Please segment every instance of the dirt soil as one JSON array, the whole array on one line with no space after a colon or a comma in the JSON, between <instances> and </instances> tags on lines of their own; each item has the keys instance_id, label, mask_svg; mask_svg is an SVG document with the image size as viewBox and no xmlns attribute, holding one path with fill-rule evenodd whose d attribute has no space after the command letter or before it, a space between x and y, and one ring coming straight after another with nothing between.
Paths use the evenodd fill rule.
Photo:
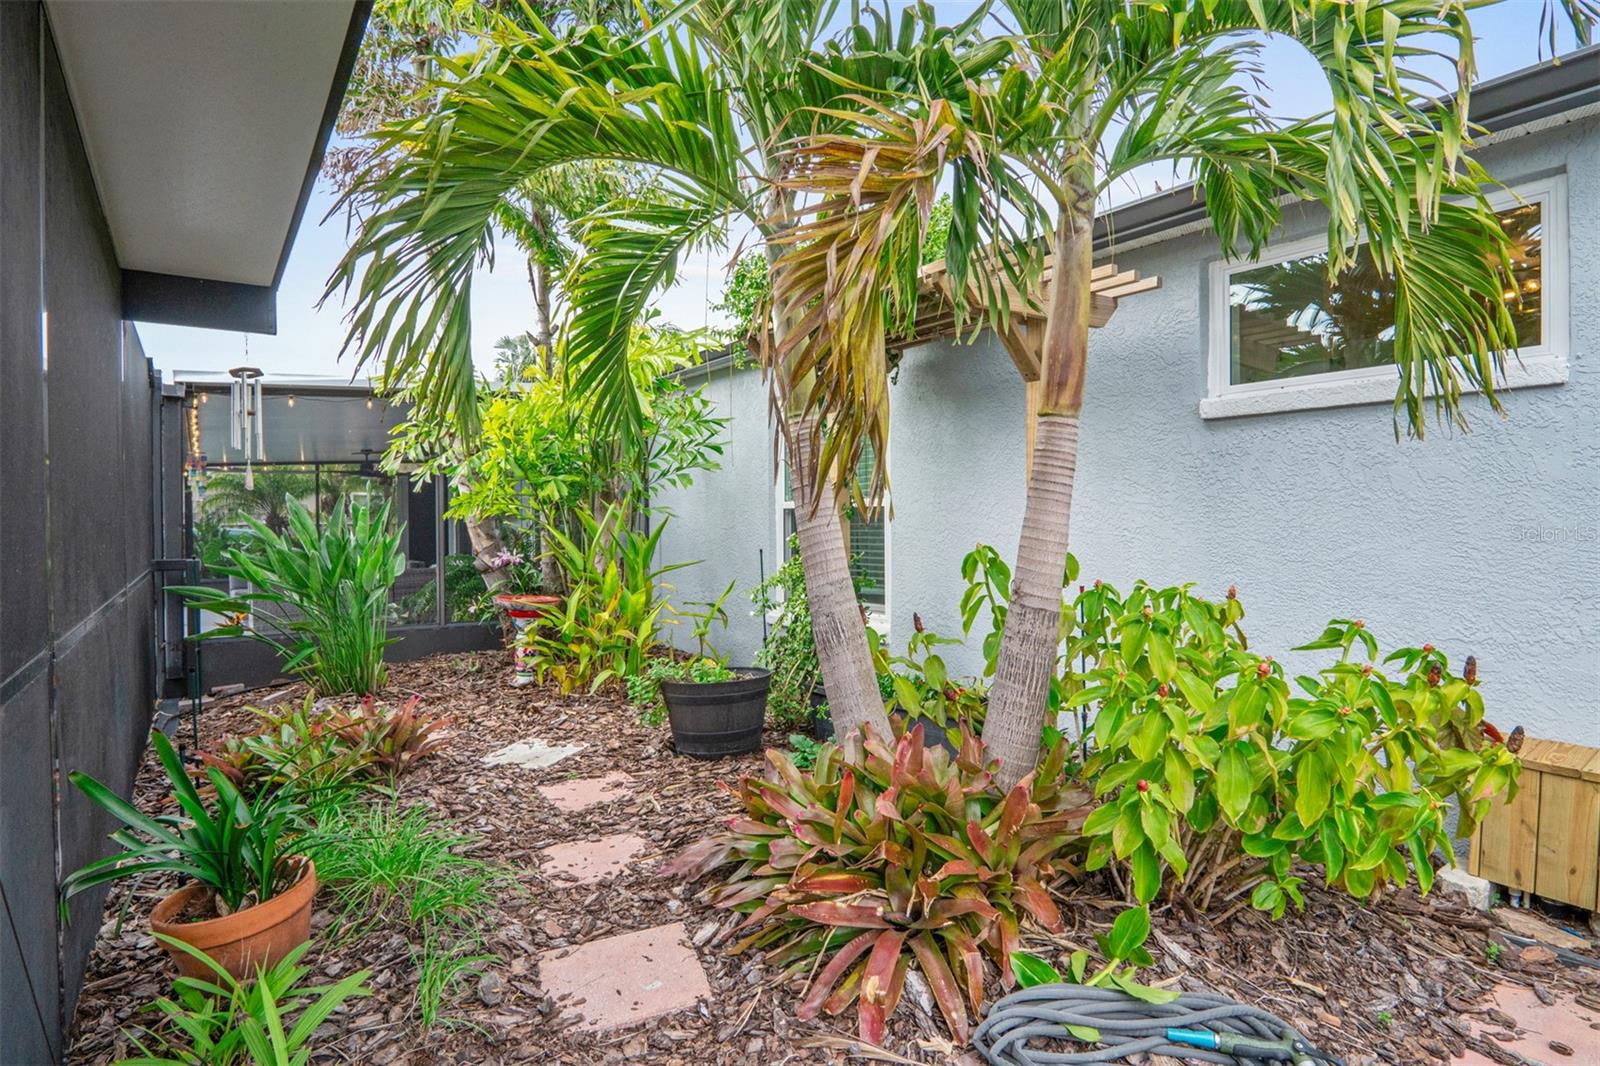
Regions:
<instances>
[{"instance_id":1,"label":"dirt soil","mask_svg":"<svg viewBox=\"0 0 1600 1066\"><path fill-rule=\"evenodd\" d=\"M508 688L509 655L499 652L442 656L393 667L388 700L413 695L455 720L456 739L402 782L401 803L426 803L480 840L473 853L511 868L518 886L488 918L488 949L499 959L461 987L448 1023L424 1032L413 1012L414 970L402 931L380 926L352 944L314 945L307 961L328 979L364 967L373 970L374 997L353 1001L327 1023L316 1062L373 1064L630 1063L693 1066L863 1061L977 1064L974 1053L951 1046L924 987L911 980L881 1052L855 1047L852 1014L805 1024L792 1016L800 994L753 958L725 955L716 938L734 919L698 900L699 888L661 878L657 864L732 814L732 804L714 785L760 767L760 756L704 762L675 755L666 728L645 728L620 698ZM1491 1024L1514 1029L1517 1019L1497 1015L1486 995L1495 983L1525 984L1546 1001L1574 999L1600 1010L1600 970L1571 970L1539 951L1488 947L1499 934L1493 920L1450 897L1395 893L1369 908L1334 893L1308 888L1306 910L1274 923L1245 907L1214 924L1156 911L1153 982L1218 991L1271 1010L1350 1063L1444 1063L1468 1046L1509 1066L1526 1061L1471 1033ZM539 953L677 921L685 922L714 994L695 1009L601 1036L574 1031L583 1007L553 1002L539 986ZM148 932L148 911L174 884L146 883L114 889L78 1005L68 1062L105 1064L134 1050L123 1031L144 1019L141 1008L170 989L172 966ZM650 848L618 880L578 888L540 875L536 853L546 845L622 832L643 836ZM1025 948L1048 956L1093 944L1118 911L1101 886L1091 880L1059 891L1069 929L1060 937L1025 936ZM560 813L535 792L537 786L620 770L635 778L635 793L573 815ZM252 724L248 703L302 697L298 684L214 701L201 715L202 747ZM585 747L549 770L483 766L483 755L529 737ZM136 784L136 802L151 812L170 802L152 752Z\"/></svg>"}]
</instances>

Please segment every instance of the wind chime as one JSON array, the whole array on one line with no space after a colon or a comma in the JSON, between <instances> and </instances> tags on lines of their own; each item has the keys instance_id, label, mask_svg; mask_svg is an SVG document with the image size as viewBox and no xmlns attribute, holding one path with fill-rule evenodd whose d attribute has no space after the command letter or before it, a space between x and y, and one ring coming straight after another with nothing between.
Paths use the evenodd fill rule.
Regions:
<instances>
[{"instance_id":1,"label":"wind chime","mask_svg":"<svg viewBox=\"0 0 1600 1066\"><path fill-rule=\"evenodd\" d=\"M245 484L246 490L254 490L252 461L265 461L264 446L264 431L263 372L258 368L242 366L231 369L228 374L234 379L230 392L230 416L231 448L242 452L246 464Z\"/></svg>"}]
</instances>

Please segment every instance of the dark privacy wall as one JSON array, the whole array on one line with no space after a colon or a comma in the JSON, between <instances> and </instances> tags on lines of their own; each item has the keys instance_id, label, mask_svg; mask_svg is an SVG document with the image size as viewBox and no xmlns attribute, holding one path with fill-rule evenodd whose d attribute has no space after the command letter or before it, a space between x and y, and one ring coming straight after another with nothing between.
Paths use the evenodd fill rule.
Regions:
<instances>
[{"instance_id":1,"label":"dark privacy wall","mask_svg":"<svg viewBox=\"0 0 1600 1066\"><path fill-rule=\"evenodd\" d=\"M68 923L57 920L56 897L60 875L108 851L109 820L66 783L65 773L80 768L127 792L147 734L153 698L153 423L159 391L132 327L121 320L120 273L42 6L32 2L0 2L0 889L0 1061L43 1064L59 1059L87 956L100 924L103 894L91 893L72 901Z\"/></svg>"}]
</instances>

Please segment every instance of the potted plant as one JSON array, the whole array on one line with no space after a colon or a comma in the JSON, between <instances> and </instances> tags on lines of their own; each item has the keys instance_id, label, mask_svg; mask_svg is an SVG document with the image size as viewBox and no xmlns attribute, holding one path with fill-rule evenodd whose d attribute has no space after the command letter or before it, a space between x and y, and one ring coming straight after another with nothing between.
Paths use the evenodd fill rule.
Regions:
<instances>
[{"instance_id":1,"label":"potted plant","mask_svg":"<svg viewBox=\"0 0 1600 1066\"><path fill-rule=\"evenodd\" d=\"M110 836L123 850L75 871L62 883L65 898L118 879L161 871L177 871L191 880L159 902L151 914L153 932L192 945L239 979L276 964L309 938L312 903L317 885L313 862L296 851L294 837L304 810L293 790L280 786L249 799L215 766L204 771L216 795L209 804L201 795L168 738L157 730L152 740L182 814L146 815L96 779L75 770L69 777L82 792L125 826ZM183 977L208 977L208 970L193 954L168 948Z\"/></svg>"},{"instance_id":2,"label":"potted plant","mask_svg":"<svg viewBox=\"0 0 1600 1066\"><path fill-rule=\"evenodd\" d=\"M681 612L692 619L699 653L691 659L660 659L650 665L647 676L654 683L672 731L675 749L681 754L710 758L746 753L759 749L766 713L771 671L765 668L730 668L725 658L708 642L709 629L715 623L728 624L723 605L735 586L732 581L717 600L692 604L704 610Z\"/></svg>"}]
</instances>

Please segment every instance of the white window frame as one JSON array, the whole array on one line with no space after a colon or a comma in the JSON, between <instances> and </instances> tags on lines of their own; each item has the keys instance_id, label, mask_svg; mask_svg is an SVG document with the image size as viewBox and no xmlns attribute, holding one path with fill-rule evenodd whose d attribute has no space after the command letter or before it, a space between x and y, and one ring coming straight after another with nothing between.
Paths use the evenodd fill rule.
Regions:
<instances>
[{"instance_id":1,"label":"white window frame","mask_svg":"<svg viewBox=\"0 0 1600 1066\"><path fill-rule=\"evenodd\" d=\"M1269 246L1257 260L1214 259L1209 266L1208 386L1199 406L1202 418L1209 419L1375 403L1392 403L1399 380L1399 368L1392 366L1369 367L1238 385L1231 382L1231 331L1230 285L1233 274L1325 252L1327 239L1321 235ZM1563 384L1568 380L1569 314L1567 181L1564 173L1495 191L1486 198L1496 212L1533 202L1539 203L1544 234L1541 255L1541 344L1519 350L1506 360L1504 381L1496 381L1496 388L1520 388Z\"/></svg>"},{"instance_id":2,"label":"white window frame","mask_svg":"<svg viewBox=\"0 0 1600 1066\"><path fill-rule=\"evenodd\" d=\"M781 442L777 447L776 475L773 488L775 507L775 533L776 545L775 564L780 567L786 559L786 517L795 507L795 501L784 492L784 475L788 464ZM884 603L882 607L868 606L868 625L885 638L889 637L892 612L892 522L886 510L883 517L884 534ZM777 621L777 612L769 612L768 624ZM886 448L885 464L887 469L888 456L893 450Z\"/></svg>"}]
</instances>

